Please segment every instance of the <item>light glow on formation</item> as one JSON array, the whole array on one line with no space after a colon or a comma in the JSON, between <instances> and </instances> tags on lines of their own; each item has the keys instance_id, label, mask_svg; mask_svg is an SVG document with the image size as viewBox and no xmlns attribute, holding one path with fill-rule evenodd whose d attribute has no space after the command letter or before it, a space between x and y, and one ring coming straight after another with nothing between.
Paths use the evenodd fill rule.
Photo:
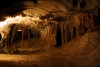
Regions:
<instances>
[{"instance_id":1,"label":"light glow on formation","mask_svg":"<svg viewBox=\"0 0 100 67\"><path fill-rule=\"evenodd\" d=\"M21 31L23 30L19 30L17 31Z\"/></svg>"},{"instance_id":2,"label":"light glow on formation","mask_svg":"<svg viewBox=\"0 0 100 67\"><path fill-rule=\"evenodd\" d=\"M38 18L40 17L31 17L27 16L25 17L19 16L15 16L17 17L8 17L5 21L1 21L0 23L0 27L4 27L6 25L12 24L16 23L14 24L19 24L19 23L27 25L28 24L32 24L33 26L37 25L33 22L36 21L42 21Z\"/></svg>"},{"instance_id":3,"label":"light glow on formation","mask_svg":"<svg viewBox=\"0 0 100 67\"><path fill-rule=\"evenodd\" d=\"M42 22L41 21L38 16L36 17L32 16L34 17L27 16L23 17L21 16L18 16L14 17L6 17L6 20L5 21L1 21L0 24L0 32L2 35L3 39L5 39L9 33L10 29L10 26L13 24L20 24L25 25L30 27L34 27L37 28L39 26L38 22Z\"/></svg>"}]
</instances>

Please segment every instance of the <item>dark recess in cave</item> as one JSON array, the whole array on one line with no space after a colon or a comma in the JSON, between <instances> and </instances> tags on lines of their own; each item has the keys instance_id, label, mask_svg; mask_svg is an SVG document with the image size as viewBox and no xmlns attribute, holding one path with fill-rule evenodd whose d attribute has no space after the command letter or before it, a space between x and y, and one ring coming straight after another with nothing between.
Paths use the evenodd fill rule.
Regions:
<instances>
[{"instance_id":1,"label":"dark recess in cave","mask_svg":"<svg viewBox=\"0 0 100 67\"><path fill-rule=\"evenodd\" d=\"M19 3L19 6L18 5L14 5L14 6L17 6L16 8L12 8L9 11L6 11L6 13L7 15L11 15L11 16L17 13L22 11L22 10L25 10L24 6L26 6L23 3ZM22 5L20 6L20 5ZM24 15L24 14L22 13ZM20 7L20 8L19 7Z\"/></svg>"},{"instance_id":2,"label":"dark recess in cave","mask_svg":"<svg viewBox=\"0 0 100 67\"><path fill-rule=\"evenodd\" d=\"M0 7L4 7L13 6L15 3L23 1L33 1L36 5L38 1L39 0L0 0Z\"/></svg>"},{"instance_id":3,"label":"dark recess in cave","mask_svg":"<svg viewBox=\"0 0 100 67\"><path fill-rule=\"evenodd\" d=\"M68 43L71 39L71 32L69 30L68 35Z\"/></svg>"},{"instance_id":4,"label":"dark recess in cave","mask_svg":"<svg viewBox=\"0 0 100 67\"><path fill-rule=\"evenodd\" d=\"M32 0L36 5L38 2L38 0Z\"/></svg>"},{"instance_id":5,"label":"dark recess in cave","mask_svg":"<svg viewBox=\"0 0 100 67\"><path fill-rule=\"evenodd\" d=\"M100 25L100 18L99 20L100 16L99 14L98 17L98 21Z\"/></svg>"},{"instance_id":6,"label":"dark recess in cave","mask_svg":"<svg viewBox=\"0 0 100 67\"><path fill-rule=\"evenodd\" d=\"M62 38L61 29L59 25L58 25L56 37L56 41L57 43L56 47L60 47L62 44Z\"/></svg>"},{"instance_id":7,"label":"dark recess in cave","mask_svg":"<svg viewBox=\"0 0 100 67\"><path fill-rule=\"evenodd\" d=\"M72 1L73 7L77 7L78 4L77 1L73 1L73 3Z\"/></svg>"},{"instance_id":8,"label":"dark recess in cave","mask_svg":"<svg viewBox=\"0 0 100 67\"><path fill-rule=\"evenodd\" d=\"M30 28L29 30L30 34L30 38L33 38L32 30Z\"/></svg>"},{"instance_id":9,"label":"dark recess in cave","mask_svg":"<svg viewBox=\"0 0 100 67\"><path fill-rule=\"evenodd\" d=\"M2 35L0 33L0 42L2 39Z\"/></svg>"},{"instance_id":10,"label":"dark recess in cave","mask_svg":"<svg viewBox=\"0 0 100 67\"><path fill-rule=\"evenodd\" d=\"M80 2L80 8L82 8L86 6L86 3L84 2Z\"/></svg>"},{"instance_id":11,"label":"dark recess in cave","mask_svg":"<svg viewBox=\"0 0 100 67\"><path fill-rule=\"evenodd\" d=\"M76 37L76 29L77 28L73 27L73 37Z\"/></svg>"},{"instance_id":12,"label":"dark recess in cave","mask_svg":"<svg viewBox=\"0 0 100 67\"><path fill-rule=\"evenodd\" d=\"M17 31L15 34L14 38L14 42L20 42L22 37L22 31Z\"/></svg>"}]
</instances>

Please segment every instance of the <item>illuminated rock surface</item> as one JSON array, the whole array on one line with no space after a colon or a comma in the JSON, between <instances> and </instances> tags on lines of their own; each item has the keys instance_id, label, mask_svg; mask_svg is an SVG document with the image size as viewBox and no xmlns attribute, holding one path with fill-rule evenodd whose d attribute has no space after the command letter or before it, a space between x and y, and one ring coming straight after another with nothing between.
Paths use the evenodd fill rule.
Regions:
<instances>
[{"instance_id":1,"label":"illuminated rock surface","mask_svg":"<svg viewBox=\"0 0 100 67\"><path fill-rule=\"evenodd\" d=\"M1 14L0 15L1 18L0 19L1 20L0 25L0 33L2 37L0 40L1 40L0 49L1 54L0 57L0 67L8 66L23 67L21 66L32 67L98 67L100 66L99 61L100 58L98 57L100 56L99 52L100 32L99 23L100 25L100 13L99 15L100 10L100 6L99 2L100 0L83 1L79 0L80 1L70 0L60 0L58 1L54 0L49 0L45 1L39 0L37 2L29 1L23 1L25 0L19 1L18 0L11 3L13 3L12 5L14 6L9 5L9 8L6 4L5 8L1 3L2 7L3 6L0 10ZM7 65L4 64L6 63Z\"/></svg>"}]
</instances>

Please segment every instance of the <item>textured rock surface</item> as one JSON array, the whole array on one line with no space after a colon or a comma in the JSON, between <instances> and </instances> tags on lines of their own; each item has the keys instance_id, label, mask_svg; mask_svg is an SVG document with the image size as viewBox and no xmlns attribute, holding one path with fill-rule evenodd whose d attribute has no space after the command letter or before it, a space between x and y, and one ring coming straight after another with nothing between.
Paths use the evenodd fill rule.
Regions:
<instances>
[{"instance_id":1,"label":"textured rock surface","mask_svg":"<svg viewBox=\"0 0 100 67\"><path fill-rule=\"evenodd\" d=\"M8 66L12 66L19 67L21 66L30 67L28 66L33 67L56 67L54 66L61 67L67 67L65 66L70 67L99 67L100 65L100 59L99 61L100 57L99 58L100 54L99 52L100 50L99 41L100 43L100 30L99 32L100 26L96 26L96 27L89 32L88 32L82 36L80 36L76 38L75 38L61 47L54 49L43 52L33 52L29 53L29 51L27 54L27 52L22 55L22 53L21 53L17 55L13 54L15 55L4 54L0 54L0 65L1 67ZM6 62L6 66L5 64Z\"/></svg>"},{"instance_id":2,"label":"textured rock surface","mask_svg":"<svg viewBox=\"0 0 100 67\"><path fill-rule=\"evenodd\" d=\"M72 40L73 38L84 35L87 31L89 31L94 28L94 26L98 25L100 20L99 19L98 20L99 16L98 14L93 14L86 12L88 13L76 13L78 12L73 13L73 10L71 13L69 10L66 6L63 1L61 3L54 1L38 1L38 2L36 5L34 2L30 1L22 1L24 2L19 2L14 5L12 9L13 9L13 15L14 16L16 16L11 19L12 20L8 19L2 22L4 23L8 22L6 23L10 25L7 25L6 27L6 24L4 29L8 27L11 29L7 30L1 31L2 35L5 34L6 36L6 37L4 36L3 38L5 42L6 46L10 47L10 49L15 48L29 48L40 48L45 50L49 49L53 47L57 47L63 45L68 42ZM20 30L23 32L19 32L23 35L20 35L20 41L16 41L14 38L14 37L18 36L14 34L18 34L17 31ZM22 3L22 7L18 10L14 8L19 8L19 4L20 6ZM15 17L17 16L15 15L23 15L21 16ZM37 33L35 30L35 28L38 31ZM38 45L38 47L37 47L34 45ZM65 4L67 2L66 0ZM68 3L70 3L69 0ZM37 39L35 38L36 36L37 38ZM16 44L16 46L13 45ZM25 46L22 45L25 44ZM11 13L8 14L10 14L12 15ZM36 39L37 41L34 40ZM33 34L32 32L33 30ZM39 33L40 31L40 35ZM32 34L32 38L31 36ZM16 13L17 12L19 13ZM16 25L13 25L14 24ZM4 32L6 33L3 33ZM5 38L7 39L4 39Z\"/></svg>"},{"instance_id":3,"label":"textured rock surface","mask_svg":"<svg viewBox=\"0 0 100 67\"><path fill-rule=\"evenodd\" d=\"M1 16L0 28L0 32L2 36L3 46L1 43L0 47L0 51L4 53L9 53L28 54L32 54L30 55L0 55L1 64L5 66L4 63L5 63L9 62L7 66L11 66L11 64L13 64L12 66L26 66L34 67L32 66L39 67L85 67L98 67L100 66L99 62L99 51L100 29L98 25L100 24L100 13L99 15L100 10L100 6L99 2L100 0L90 0L86 1L86 0L83 1L79 0L58 0L50 0L46 1L38 0L37 3L35 3L31 1L19 1L15 4L12 6L6 7L1 9L4 9L4 11L1 11L0 18ZM44 52L43 53L44 50L49 50ZM11 60L14 59L16 60Z\"/></svg>"}]
</instances>

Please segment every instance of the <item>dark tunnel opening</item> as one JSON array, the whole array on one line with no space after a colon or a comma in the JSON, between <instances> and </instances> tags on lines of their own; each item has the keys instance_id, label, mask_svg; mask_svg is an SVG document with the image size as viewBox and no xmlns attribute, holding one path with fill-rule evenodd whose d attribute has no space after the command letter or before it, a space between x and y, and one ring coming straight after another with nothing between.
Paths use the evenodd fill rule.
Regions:
<instances>
[{"instance_id":1,"label":"dark tunnel opening","mask_svg":"<svg viewBox=\"0 0 100 67\"><path fill-rule=\"evenodd\" d=\"M20 42L22 38L22 32L23 31L19 30L15 33L14 40L14 42Z\"/></svg>"},{"instance_id":2,"label":"dark tunnel opening","mask_svg":"<svg viewBox=\"0 0 100 67\"><path fill-rule=\"evenodd\" d=\"M76 29L77 28L73 27L73 37L76 37Z\"/></svg>"},{"instance_id":3,"label":"dark tunnel opening","mask_svg":"<svg viewBox=\"0 0 100 67\"><path fill-rule=\"evenodd\" d=\"M62 44L62 38L61 29L59 25L58 25L56 37L57 47L60 47Z\"/></svg>"}]
</instances>

